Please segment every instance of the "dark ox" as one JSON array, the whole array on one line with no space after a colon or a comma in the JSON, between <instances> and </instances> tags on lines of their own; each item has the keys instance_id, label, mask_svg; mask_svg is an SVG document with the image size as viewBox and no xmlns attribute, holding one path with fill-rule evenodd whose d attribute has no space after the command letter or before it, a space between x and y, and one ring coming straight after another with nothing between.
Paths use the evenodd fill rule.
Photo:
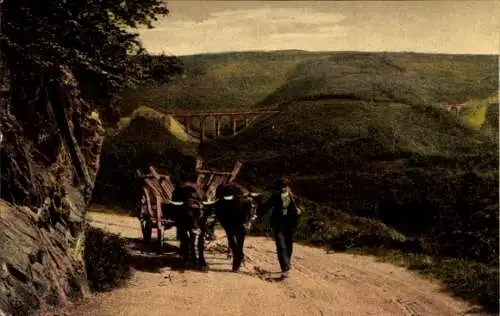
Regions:
<instances>
[{"instance_id":1,"label":"dark ox","mask_svg":"<svg viewBox=\"0 0 500 316\"><path fill-rule=\"evenodd\" d=\"M257 215L257 200L260 194L256 193L251 193L244 189L234 184L225 184L219 186L216 191L216 200L211 203L205 203L206 213L208 217L213 211L217 219L225 231L228 241L229 249L227 250L232 252L233 258L232 271L238 271L244 258L244 254L243 250L245 237Z\"/></svg>"},{"instance_id":2,"label":"dark ox","mask_svg":"<svg viewBox=\"0 0 500 316\"><path fill-rule=\"evenodd\" d=\"M173 221L173 223L177 228L180 241L180 253L186 263L198 263L202 269L206 269L207 265L204 255L204 242L203 238L206 224L206 218L203 213L203 194L193 185L184 185L174 191L171 201L163 205L163 212L165 217Z\"/></svg>"}]
</instances>

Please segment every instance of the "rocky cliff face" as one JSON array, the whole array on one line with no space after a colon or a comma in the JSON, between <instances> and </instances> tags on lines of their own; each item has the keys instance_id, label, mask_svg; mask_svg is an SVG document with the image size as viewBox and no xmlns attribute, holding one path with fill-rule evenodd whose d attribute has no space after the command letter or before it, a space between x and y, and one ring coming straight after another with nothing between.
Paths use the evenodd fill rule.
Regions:
<instances>
[{"instance_id":1,"label":"rocky cliff face","mask_svg":"<svg viewBox=\"0 0 500 316\"><path fill-rule=\"evenodd\" d=\"M2 64L1 75L0 115L1 143L0 258L0 315L31 315L43 310L48 306L67 303L86 294L87 288L82 256L84 240L85 210L90 198L98 169L103 132L100 120L89 104L80 97L78 86L71 72L65 69L55 69L50 78L26 71L26 65L19 69Z\"/></svg>"}]
</instances>

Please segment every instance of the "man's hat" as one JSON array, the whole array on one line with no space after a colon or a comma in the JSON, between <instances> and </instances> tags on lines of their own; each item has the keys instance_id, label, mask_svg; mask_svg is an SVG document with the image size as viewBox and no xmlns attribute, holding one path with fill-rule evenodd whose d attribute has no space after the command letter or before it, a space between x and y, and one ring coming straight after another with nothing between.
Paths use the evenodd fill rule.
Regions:
<instances>
[{"instance_id":1,"label":"man's hat","mask_svg":"<svg viewBox=\"0 0 500 316\"><path fill-rule=\"evenodd\" d=\"M280 189L288 186L292 183L291 182L289 178L285 176L281 176L276 182L276 184L277 188L281 188Z\"/></svg>"}]
</instances>

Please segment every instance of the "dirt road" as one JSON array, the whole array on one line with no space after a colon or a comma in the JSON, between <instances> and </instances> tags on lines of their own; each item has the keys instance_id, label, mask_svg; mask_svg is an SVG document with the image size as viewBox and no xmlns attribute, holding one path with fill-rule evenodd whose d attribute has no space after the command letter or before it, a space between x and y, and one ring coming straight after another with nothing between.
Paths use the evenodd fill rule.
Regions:
<instances>
[{"instance_id":1,"label":"dirt road","mask_svg":"<svg viewBox=\"0 0 500 316\"><path fill-rule=\"evenodd\" d=\"M388 264L377 262L372 257L343 254L326 254L324 250L298 245L294 251L293 263L294 269L289 279L277 281L279 270L273 240L266 238L249 237L245 249L248 258L245 266L239 274L230 272L230 263L225 254L215 249L226 247L224 238L206 254L211 268L208 273L187 270L183 272L179 271L177 264L179 260L174 253L177 242L169 241L170 246L162 256L140 253L138 239L140 235L138 221L133 218L96 213L92 213L93 225L130 238L130 248L134 258L135 274L124 288L93 296L85 304L73 309L71 314L77 316L89 315L97 316L182 315L186 316L231 315L265 316L270 315L351 315L355 316L370 315L423 315L428 316L469 315L470 306L443 293L438 283L426 280L402 268Z\"/></svg>"}]
</instances>

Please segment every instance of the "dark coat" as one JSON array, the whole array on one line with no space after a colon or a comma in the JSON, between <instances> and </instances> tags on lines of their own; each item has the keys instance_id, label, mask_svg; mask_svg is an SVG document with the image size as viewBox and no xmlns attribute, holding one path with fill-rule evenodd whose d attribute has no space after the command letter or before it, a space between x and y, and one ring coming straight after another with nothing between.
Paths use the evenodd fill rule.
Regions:
<instances>
[{"instance_id":1,"label":"dark coat","mask_svg":"<svg viewBox=\"0 0 500 316\"><path fill-rule=\"evenodd\" d=\"M242 204L240 197L243 192L239 186L232 184L225 184L219 186L216 191L216 198L218 201L214 206L215 214L216 216L223 226L227 226L242 225L245 221L246 217L245 210ZM234 196L232 200L224 200L223 197L226 196L230 196L230 194Z\"/></svg>"},{"instance_id":2,"label":"dark coat","mask_svg":"<svg viewBox=\"0 0 500 316\"><path fill-rule=\"evenodd\" d=\"M271 196L258 210L258 217L261 218L267 213L271 210L270 224L273 228L277 228L285 224L291 224L294 228L300 215L298 211L296 203L294 194L290 191L291 199L290 203L287 209L287 213L285 216L282 211L283 203L280 191L275 191Z\"/></svg>"}]
</instances>

